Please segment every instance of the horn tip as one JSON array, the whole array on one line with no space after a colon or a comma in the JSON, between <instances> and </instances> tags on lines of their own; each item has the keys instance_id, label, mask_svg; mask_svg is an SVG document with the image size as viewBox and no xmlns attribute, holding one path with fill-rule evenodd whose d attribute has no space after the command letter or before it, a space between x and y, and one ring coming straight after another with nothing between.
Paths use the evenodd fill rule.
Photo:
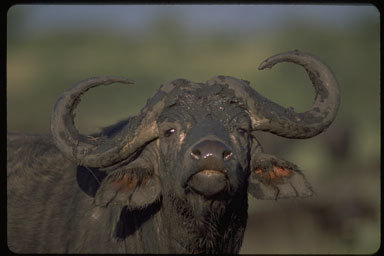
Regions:
<instances>
[{"instance_id":1,"label":"horn tip","mask_svg":"<svg viewBox=\"0 0 384 256\"><path fill-rule=\"evenodd\" d=\"M310 55L305 53L297 49L294 50L285 52L277 54L268 58L261 63L258 68L259 70L263 70L267 68L270 69L276 64L283 61L288 61L295 56L305 56Z\"/></svg>"},{"instance_id":2,"label":"horn tip","mask_svg":"<svg viewBox=\"0 0 384 256\"><path fill-rule=\"evenodd\" d=\"M264 61L259 65L258 70L263 70L267 68L267 69L271 69L272 67L275 63L273 63L269 62L269 59L268 59Z\"/></svg>"}]
</instances>

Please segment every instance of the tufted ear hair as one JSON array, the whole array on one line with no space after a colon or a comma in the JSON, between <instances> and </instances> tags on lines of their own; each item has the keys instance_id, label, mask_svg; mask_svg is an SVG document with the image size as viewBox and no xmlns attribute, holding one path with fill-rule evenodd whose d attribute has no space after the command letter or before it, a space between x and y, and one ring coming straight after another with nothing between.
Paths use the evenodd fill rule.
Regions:
<instances>
[{"instance_id":1,"label":"tufted ear hair","mask_svg":"<svg viewBox=\"0 0 384 256\"><path fill-rule=\"evenodd\" d=\"M139 209L144 208L149 205L160 199L161 191L160 181L158 177L154 172L154 169L149 162L140 157L139 158L130 163L125 167L111 172L103 181L95 196L95 202L96 206L106 206L110 204L119 204L125 206L129 209Z\"/></svg>"},{"instance_id":2,"label":"tufted ear hair","mask_svg":"<svg viewBox=\"0 0 384 256\"><path fill-rule=\"evenodd\" d=\"M254 152L252 156L251 167L251 173L249 179L249 183L248 192L257 199L277 199L297 197L308 197L313 195L313 191L310 185L306 180L303 174L296 165L285 160L276 158L278 157L262 153L259 149L259 152Z\"/></svg>"}]
</instances>

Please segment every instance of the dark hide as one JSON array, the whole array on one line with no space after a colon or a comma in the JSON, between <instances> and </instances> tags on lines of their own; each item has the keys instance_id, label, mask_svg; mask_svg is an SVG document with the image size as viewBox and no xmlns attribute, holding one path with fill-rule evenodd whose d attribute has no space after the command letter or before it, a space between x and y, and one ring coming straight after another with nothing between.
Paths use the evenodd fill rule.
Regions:
<instances>
[{"instance_id":1,"label":"dark hide","mask_svg":"<svg viewBox=\"0 0 384 256\"><path fill-rule=\"evenodd\" d=\"M158 98L167 91L171 91L164 101L165 109L158 117L157 123L160 134L158 139L150 141L124 160L107 168L101 169L78 166L65 158L52 142L52 137L45 135L28 135L9 133L7 144L8 245L11 250L18 253L222 253L237 253L240 249L247 220L247 192L259 199L274 199L299 196L310 196L313 192L302 174L295 165L263 153L261 147L250 130L251 122L245 103L226 85L215 84L209 86L180 79L163 86L152 100ZM196 184L190 183L191 177L201 170L225 172L225 182L223 190L212 196L206 196L196 192ZM214 160L197 161L190 157L191 148L208 138L228 147L232 155L228 161ZM113 126L103 129L101 133L106 138L123 135L130 118Z\"/></svg>"}]
</instances>

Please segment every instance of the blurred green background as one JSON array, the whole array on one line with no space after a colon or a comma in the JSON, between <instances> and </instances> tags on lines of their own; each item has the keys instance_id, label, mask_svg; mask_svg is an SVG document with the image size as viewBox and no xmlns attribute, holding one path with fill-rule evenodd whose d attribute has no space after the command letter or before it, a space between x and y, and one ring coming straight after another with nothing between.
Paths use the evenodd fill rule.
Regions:
<instances>
[{"instance_id":1,"label":"blurred green background","mask_svg":"<svg viewBox=\"0 0 384 256\"><path fill-rule=\"evenodd\" d=\"M311 106L314 98L314 91L304 70L300 67L286 63L275 66L272 70L258 71L256 66L269 56L289 50L298 49L316 55L331 67L339 81L342 99L339 113L333 125L323 134L307 140L291 140L260 132L260 138L266 152L286 159L297 164L303 171L316 192L313 198L272 201L262 201L249 198L249 219L241 253L266 254L274 253L303 254L374 253L380 246L380 75L380 14L374 6L322 5L160 5L95 5L15 5L9 9L7 19L7 130L35 133L49 133L49 116L51 108L61 93L74 83L85 78L102 75L117 75L134 79L137 83L132 86L117 85L97 88L87 93L80 104L76 116L77 127L83 133L92 133L129 115L135 115L161 84L177 78L185 78L197 82L203 82L216 75L228 75L251 81L251 85L261 94L286 107L292 106L298 111L304 111Z\"/></svg>"}]
</instances>

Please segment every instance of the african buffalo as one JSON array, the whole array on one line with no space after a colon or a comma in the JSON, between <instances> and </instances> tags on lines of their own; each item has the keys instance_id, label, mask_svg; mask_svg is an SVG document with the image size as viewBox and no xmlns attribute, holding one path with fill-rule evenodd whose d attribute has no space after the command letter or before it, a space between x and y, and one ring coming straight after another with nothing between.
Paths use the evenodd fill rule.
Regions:
<instances>
[{"instance_id":1,"label":"african buffalo","mask_svg":"<svg viewBox=\"0 0 384 256\"><path fill-rule=\"evenodd\" d=\"M273 199L311 196L313 192L300 170L294 164L265 153L255 137L255 132L264 131L288 138L303 139L313 137L324 131L334 121L339 105L339 95L337 82L329 68L314 56L296 51L276 55L267 59L260 65L259 70L270 68L279 62L292 62L305 68L316 91L315 101L311 109L302 113L297 113L291 108L285 108L265 98L250 87L249 82L228 76L216 76L204 83L196 83L182 78L162 85L137 116L130 117L91 136L80 135L74 124L74 111L82 95L91 88L114 83L133 84L131 80L110 76L88 79L80 82L62 94L55 105L51 115L51 135L31 135L16 133L8 133L7 148L7 197L8 207L7 226L9 247L13 252L77 253L237 253L240 249L247 221L248 193L258 199Z\"/></svg>"}]
</instances>

